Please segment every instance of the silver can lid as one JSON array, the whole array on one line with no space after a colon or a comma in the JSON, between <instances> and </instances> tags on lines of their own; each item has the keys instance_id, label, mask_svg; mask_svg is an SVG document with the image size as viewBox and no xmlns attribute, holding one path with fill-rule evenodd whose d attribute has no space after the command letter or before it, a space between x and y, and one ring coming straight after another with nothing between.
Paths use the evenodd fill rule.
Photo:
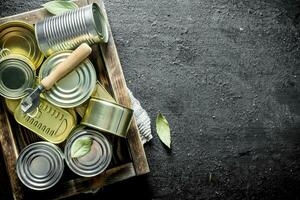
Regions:
<instances>
[{"instance_id":1,"label":"silver can lid","mask_svg":"<svg viewBox=\"0 0 300 200\"><path fill-rule=\"evenodd\" d=\"M71 72L64 77L60 80L48 91L44 92L45 98L51 103L59 107L68 108L75 107L80 105L89 99L95 87L97 81L95 68L89 59L85 59L82 63ZM57 65L63 61L70 55L72 51L65 51L54 54L47 59L42 66L39 73L39 80L41 80L49 74Z\"/></svg>"},{"instance_id":2,"label":"silver can lid","mask_svg":"<svg viewBox=\"0 0 300 200\"><path fill-rule=\"evenodd\" d=\"M60 179L63 173L64 169L63 152L56 146L48 142L38 142L31 144L23 149L18 157L16 166L17 174L22 183L29 188L36 190L45 190L50 188L56 184Z\"/></svg>"},{"instance_id":3,"label":"silver can lid","mask_svg":"<svg viewBox=\"0 0 300 200\"><path fill-rule=\"evenodd\" d=\"M103 172L109 165L111 161L112 157L112 149L111 145L105 136L99 132L94 130L88 129L77 129L71 136L67 141L64 152L65 154L65 159L67 164L72 171L78 175L85 177L90 177L95 176ZM71 148L73 143L81 137L88 137L92 139L92 143L91 150L85 155L81 157L77 158L71 158Z\"/></svg>"},{"instance_id":4,"label":"silver can lid","mask_svg":"<svg viewBox=\"0 0 300 200\"><path fill-rule=\"evenodd\" d=\"M6 56L1 59L0 60L0 95L5 97L9 99L19 99L27 95L27 89L33 87L35 80L35 73L33 70L33 66L31 62L29 60L22 56L11 54L7 56Z\"/></svg>"}]
</instances>

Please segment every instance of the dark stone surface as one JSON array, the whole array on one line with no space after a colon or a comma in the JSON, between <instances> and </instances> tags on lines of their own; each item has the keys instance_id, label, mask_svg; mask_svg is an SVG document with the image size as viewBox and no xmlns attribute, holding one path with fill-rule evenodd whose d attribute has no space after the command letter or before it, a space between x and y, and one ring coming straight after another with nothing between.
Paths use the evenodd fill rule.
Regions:
<instances>
[{"instance_id":1,"label":"dark stone surface","mask_svg":"<svg viewBox=\"0 0 300 200\"><path fill-rule=\"evenodd\" d=\"M74 199L111 199L121 194L123 198L156 199L300 199L300 67L300 34L300 2L295 0L204 0L200 1L186 0L115 0L105 2L113 32L128 85L149 112L153 123L158 110L168 118L172 131L172 151L167 151L162 145L155 134L153 141L145 146L151 170L149 175L133 179L105 188L95 195L83 195ZM45 1L1 0L1 16L11 15L36 8ZM0 197L8 193L1 180Z\"/></svg>"}]
</instances>

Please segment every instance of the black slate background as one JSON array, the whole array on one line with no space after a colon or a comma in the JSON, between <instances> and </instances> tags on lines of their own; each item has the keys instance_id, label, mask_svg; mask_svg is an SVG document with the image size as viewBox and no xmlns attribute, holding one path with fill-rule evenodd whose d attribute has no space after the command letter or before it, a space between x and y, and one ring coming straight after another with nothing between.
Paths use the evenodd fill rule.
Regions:
<instances>
[{"instance_id":1,"label":"black slate background","mask_svg":"<svg viewBox=\"0 0 300 200\"><path fill-rule=\"evenodd\" d=\"M154 131L154 139L145 148L151 170L150 174L104 188L95 195L84 195L72 199L114 199L118 197L138 199L300 199L300 73L300 34L300 1L291 0L147 0L106 0L105 4L128 85L142 104L149 112L153 122L159 110L168 118L172 131L172 151L165 150ZM26 1L22 0L0 0L1 16L6 16L38 8L45 0ZM1 156L0 173L1 178L0 199L10 199L7 178L4 173L3 160Z\"/></svg>"}]
</instances>

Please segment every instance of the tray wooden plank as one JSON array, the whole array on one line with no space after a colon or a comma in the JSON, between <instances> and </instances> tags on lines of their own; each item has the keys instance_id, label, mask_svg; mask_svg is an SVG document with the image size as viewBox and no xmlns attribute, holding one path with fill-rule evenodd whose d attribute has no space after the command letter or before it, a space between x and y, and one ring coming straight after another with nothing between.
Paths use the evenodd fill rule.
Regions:
<instances>
[{"instance_id":1,"label":"tray wooden plank","mask_svg":"<svg viewBox=\"0 0 300 200\"><path fill-rule=\"evenodd\" d=\"M58 199L67 197L81 193L92 192L108 184L114 183L137 175L141 175L149 172L149 168L143 146L140 139L138 130L134 119L128 134L127 141L132 161L110 169L104 173L92 178L78 178L66 181L60 185L59 189L55 187L55 192L51 191L51 190L40 193L34 193L23 187L18 178L15 172L15 164L19 151L24 145L23 143L24 139L19 139L14 138L6 108L2 100L0 107L0 139L2 150L11 184L12 192L14 195L14 199L24 199L24 194L31 196L30 194L37 196L37 195L47 199ZM96 63L96 67L98 71L98 78L101 82L120 104L130 107L131 103L127 91L127 87L118 55L110 27L108 24L110 38L108 44L94 45L93 48L93 53L91 57L93 63ZM2 23L13 20L21 20L32 24L50 15L45 9L38 9L32 11L11 16L0 19L0 23ZM83 6L94 2L98 4L102 10L107 19L107 15L102 0L79 0L74 2L80 6ZM122 151L121 144L122 140L113 138L113 145L116 145L117 151ZM26 139L31 141L35 139L34 136L28 136L25 134Z\"/></svg>"},{"instance_id":2,"label":"tray wooden plank","mask_svg":"<svg viewBox=\"0 0 300 200\"><path fill-rule=\"evenodd\" d=\"M57 200L65 198L83 193L92 193L98 191L101 187L133 177L135 173L134 167L132 163L128 163L108 170L104 173L92 179L88 178L79 178L73 179L67 182L59 183L58 187L55 187L45 191L41 192L30 190L26 188L25 189L26 194L25 197L33 197L36 199L40 199L47 200L45 199Z\"/></svg>"},{"instance_id":3,"label":"tray wooden plank","mask_svg":"<svg viewBox=\"0 0 300 200\"><path fill-rule=\"evenodd\" d=\"M131 101L128 95L127 87L125 79L115 44L112 33L109 23L108 24L109 36L109 40L107 44L101 44L100 47L103 57L104 62L107 67L106 67L111 85L114 96L118 103L131 108ZM134 118L131 125L127 136L130 149L137 176L138 175L141 175L149 172L150 171L144 150L144 149L139 136L139 131ZM101 9L104 14L104 16L107 20L107 14L102 0L88 0L89 4L94 2L99 4Z\"/></svg>"},{"instance_id":4,"label":"tray wooden plank","mask_svg":"<svg viewBox=\"0 0 300 200\"><path fill-rule=\"evenodd\" d=\"M0 127L1 125L0 132L0 139L1 147L3 152L3 156L5 163L8 175L10 180L13 197L13 198L17 200L19 199L23 199L24 197L23 189L19 180L16 173L16 167L15 163L19 153L16 143L16 142L13 138L12 132L10 124L8 120L7 112L4 101L2 101L0 107Z\"/></svg>"}]
</instances>

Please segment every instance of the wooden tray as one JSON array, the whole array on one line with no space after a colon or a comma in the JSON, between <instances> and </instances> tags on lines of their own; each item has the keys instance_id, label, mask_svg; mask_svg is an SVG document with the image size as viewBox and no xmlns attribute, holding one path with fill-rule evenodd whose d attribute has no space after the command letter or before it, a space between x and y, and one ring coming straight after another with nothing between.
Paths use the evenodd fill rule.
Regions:
<instances>
[{"instance_id":1,"label":"wooden tray","mask_svg":"<svg viewBox=\"0 0 300 200\"><path fill-rule=\"evenodd\" d=\"M136 176L148 173L149 169L143 146L140 140L138 130L134 119L129 131L127 140L109 135L109 140L112 141L114 153L112 161L108 169L104 173L92 178L83 178L74 174L65 167L65 172L63 178L54 188L41 192L31 190L22 185L17 176L15 163L19 153L27 144L42 140L25 128L17 124L13 117L8 111L4 103L4 99L2 97L0 108L0 141L7 170L10 181L13 196L15 200L36 198L49 199L60 199L82 193L94 192L103 186L124 180ZM131 103L127 92L127 88L117 51L111 31L109 24L109 40L107 44L93 45L93 52L90 58L94 65L97 71L99 80L119 103L130 107ZM0 19L0 24L13 20L21 20L26 22L32 24L50 15L45 9L40 9ZM98 4L107 18L106 12L102 0L80 0L75 1L80 7L94 2Z\"/></svg>"}]
</instances>

